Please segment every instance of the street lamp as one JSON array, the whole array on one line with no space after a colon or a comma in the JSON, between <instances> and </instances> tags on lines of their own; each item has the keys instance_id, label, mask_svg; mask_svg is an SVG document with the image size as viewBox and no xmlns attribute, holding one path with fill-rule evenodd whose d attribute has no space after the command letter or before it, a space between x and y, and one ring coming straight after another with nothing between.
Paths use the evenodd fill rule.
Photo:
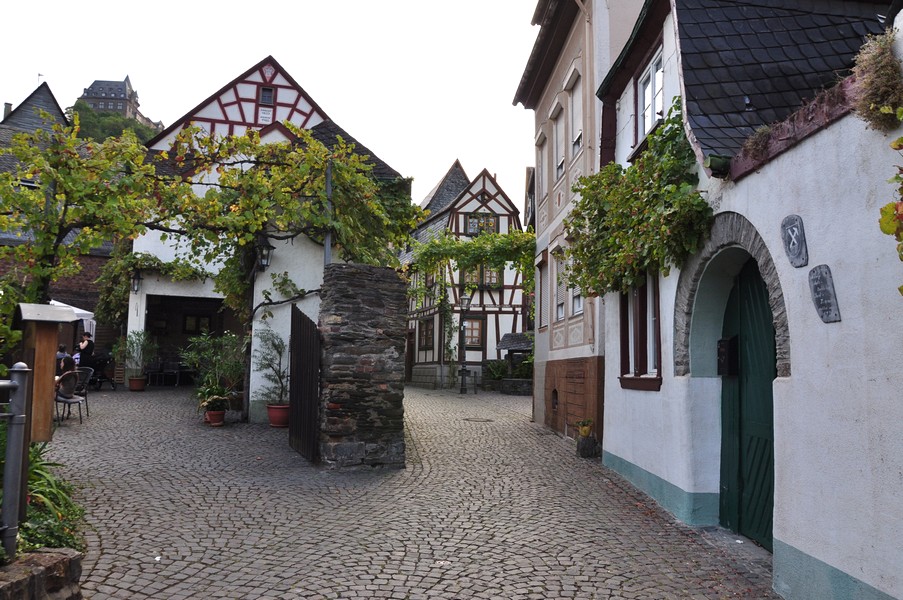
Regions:
<instances>
[{"instance_id":1,"label":"street lamp","mask_svg":"<svg viewBox=\"0 0 903 600\"><path fill-rule=\"evenodd\" d=\"M459 357L460 369L459 371L461 384L460 389L460 394L466 394L466 377L467 373L466 364L465 333L465 316L470 307L471 299L467 294L466 290L462 288L460 304L461 306L461 311L459 327Z\"/></svg>"},{"instance_id":2,"label":"street lamp","mask_svg":"<svg viewBox=\"0 0 903 600\"><path fill-rule=\"evenodd\" d=\"M258 267L260 271L265 271L270 266L271 262L272 254L274 247L266 236L258 233L256 246Z\"/></svg>"},{"instance_id":3,"label":"street lamp","mask_svg":"<svg viewBox=\"0 0 903 600\"><path fill-rule=\"evenodd\" d=\"M135 270L132 275L130 280L131 284L131 291L136 294L140 288L141 282L143 278L141 274L140 270Z\"/></svg>"}]
</instances>

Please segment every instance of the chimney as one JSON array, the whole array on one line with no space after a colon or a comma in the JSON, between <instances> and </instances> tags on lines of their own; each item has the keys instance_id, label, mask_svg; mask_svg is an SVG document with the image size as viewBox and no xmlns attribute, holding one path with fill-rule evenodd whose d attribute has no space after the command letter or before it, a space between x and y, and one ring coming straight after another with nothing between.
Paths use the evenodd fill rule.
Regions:
<instances>
[{"instance_id":1,"label":"chimney","mask_svg":"<svg viewBox=\"0 0 903 600\"><path fill-rule=\"evenodd\" d=\"M10 103L4 103L3 117L4 121L9 115L12 111L12 104Z\"/></svg>"}]
</instances>

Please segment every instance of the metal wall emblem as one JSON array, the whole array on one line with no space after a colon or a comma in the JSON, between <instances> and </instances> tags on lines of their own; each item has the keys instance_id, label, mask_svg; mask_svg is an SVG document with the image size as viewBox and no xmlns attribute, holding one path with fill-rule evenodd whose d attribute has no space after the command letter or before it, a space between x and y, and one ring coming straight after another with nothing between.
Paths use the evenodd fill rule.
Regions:
<instances>
[{"instance_id":1,"label":"metal wall emblem","mask_svg":"<svg viewBox=\"0 0 903 600\"><path fill-rule=\"evenodd\" d=\"M781 226L781 230L785 251L792 266L799 268L808 265L808 252L802 218L797 215L789 215L783 219Z\"/></svg>"},{"instance_id":2,"label":"metal wall emblem","mask_svg":"<svg viewBox=\"0 0 903 600\"><path fill-rule=\"evenodd\" d=\"M841 319L831 272L829 265L819 265L810 270L809 275L809 283L812 299L816 309L822 321L826 323L839 322Z\"/></svg>"}]
</instances>

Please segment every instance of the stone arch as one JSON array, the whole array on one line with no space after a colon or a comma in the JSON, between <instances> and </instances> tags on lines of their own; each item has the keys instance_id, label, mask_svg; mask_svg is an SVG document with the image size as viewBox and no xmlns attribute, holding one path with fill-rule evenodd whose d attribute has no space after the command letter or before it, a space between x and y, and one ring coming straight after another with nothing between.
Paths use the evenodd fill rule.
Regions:
<instances>
[{"instance_id":1,"label":"stone arch","mask_svg":"<svg viewBox=\"0 0 903 600\"><path fill-rule=\"evenodd\" d=\"M767 287L775 332L777 377L788 377L791 373L789 330L785 304L779 278L772 258L765 243L751 222L738 213L726 212L715 215L711 235L700 251L687 260L679 276L675 301L674 362L674 375L714 376L716 348L712 342L719 336L723 311L734 277L750 256L757 262L760 273ZM702 318L707 311L711 318Z\"/></svg>"}]
</instances>

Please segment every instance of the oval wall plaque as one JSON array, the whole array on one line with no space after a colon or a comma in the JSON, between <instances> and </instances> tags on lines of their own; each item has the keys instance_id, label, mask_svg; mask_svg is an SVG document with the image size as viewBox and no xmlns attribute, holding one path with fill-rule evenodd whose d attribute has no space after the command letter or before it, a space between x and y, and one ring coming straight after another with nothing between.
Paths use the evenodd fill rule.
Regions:
<instances>
[{"instance_id":1,"label":"oval wall plaque","mask_svg":"<svg viewBox=\"0 0 903 600\"><path fill-rule=\"evenodd\" d=\"M799 268L808 265L808 252L802 218L797 215L789 215L783 219L781 226L781 230L785 251L792 266Z\"/></svg>"}]
</instances>

